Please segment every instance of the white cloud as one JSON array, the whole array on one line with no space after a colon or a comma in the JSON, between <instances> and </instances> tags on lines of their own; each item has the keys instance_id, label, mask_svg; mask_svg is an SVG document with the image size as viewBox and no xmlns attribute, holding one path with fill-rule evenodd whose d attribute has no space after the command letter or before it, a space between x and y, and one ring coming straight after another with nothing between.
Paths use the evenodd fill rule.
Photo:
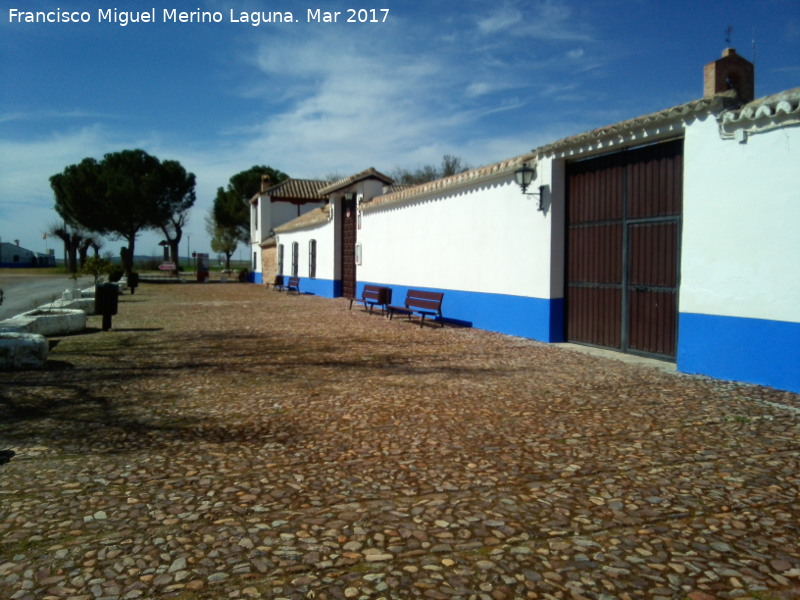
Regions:
<instances>
[{"instance_id":1,"label":"white cloud","mask_svg":"<svg viewBox=\"0 0 800 600\"><path fill-rule=\"evenodd\" d=\"M248 113L219 120L218 130L206 140L176 139L174 133L122 130L128 124L109 115L92 115L75 110L70 115L106 123L24 142L0 141L4 173L13 173L0 181L1 197L27 198L43 214L53 209L48 177L87 156L100 157L107 152L139 147L162 159L178 159L187 170L197 174L197 200L189 222L194 247L206 238L203 223L219 186L225 186L230 176L255 164L267 164L297 177L320 177L336 172L344 176L372 166L384 171L439 163L443 154L456 154L475 167L523 153L541 143L575 132L550 129L542 134L541 110L534 103L544 95L579 94L575 82L563 87L548 85L548 73L562 73L567 64L573 73L582 48L574 49L575 42L583 43L590 37L566 7L548 1L532 5L512 2L495 10L479 22L475 44L462 41L477 31L456 28L432 36L426 24L409 22L383 28L316 28L312 37L306 30L278 29L266 36L253 31L243 54L236 48L230 58L232 75L242 66L241 98L247 98ZM534 36L546 41L536 47L559 50L536 62L519 53L520 36ZM572 41L573 50L548 46L551 41ZM138 247L146 250L155 236L145 233ZM34 115L6 115L8 122L26 119ZM252 110L253 103L261 104L262 110ZM463 43L452 44L455 34Z\"/></svg>"},{"instance_id":2,"label":"white cloud","mask_svg":"<svg viewBox=\"0 0 800 600\"><path fill-rule=\"evenodd\" d=\"M0 114L0 124L24 122L39 122L45 120L54 120L61 121L77 119L85 120L102 119L113 119L118 117L111 114L98 113L78 110L64 111L59 111L52 110L48 111L24 112L19 112Z\"/></svg>"},{"instance_id":3,"label":"white cloud","mask_svg":"<svg viewBox=\"0 0 800 600\"><path fill-rule=\"evenodd\" d=\"M419 147L432 138L446 138L453 127L461 126L469 116L452 98L452 86L458 76L442 58L413 58L395 51L391 42L374 37L344 38L331 34L296 40L286 44L265 41L257 54L257 63L266 78L275 83L284 103L280 111L267 116L253 130L247 146L252 153L264 156L279 156L282 164L279 168L298 175L311 169L317 172L339 171L350 174L372 165L385 170L384 162L396 163L403 155L417 153ZM265 95L265 105L274 102L274 96Z\"/></svg>"},{"instance_id":4,"label":"white cloud","mask_svg":"<svg viewBox=\"0 0 800 600\"><path fill-rule=\"evenodd\" d=\"M490 35L509 30L519 25L522 21L523 14L518 9L507 7L500 7L493 14L483 17L478 20L478 28L480 32L486 35Z\"/></svg>"},{"instance_id":5,"label":"white cloud","mask_svg":"<svg viewBox=\"0 0 800 600\"><path fill-rule=\"evenodd\" d=\"M572 10L567 3L554 0L541 0L535 3L528 0L519 0L511 4L506 4L495 9L491 14L478 16L476 21L478 32L486 36L496 36L500 34L554 41L589 41L593 38L587 24L575 17Z\"/></svg>"},{"instance_id":6,"label":"white cloud","mask_svg":"<svg viewBox=\"0 0 800 600\"><path fill-rule=\"evenodd\" d=\"M371 166L384 170L421 164L437 164L445 153L457 154L476 166L499 160L531 148L530 134L509 134L479 125L485 118L496 119L505 111L518 119L519 110L539 99L548 72L563 72L561 67L575 68L574 61L582 56L583 48L566 50L532 66L521 59L514 36L500 35L503 31L555 40L584 41L589 37L568 8L554 2L540 2L534 7L532 16L525 16L513 3L503 6L476 22L487 43L460 45L455 53L444 37L426 36L407 22L400 33L389 29L344 36L335 28L313 36L271 38L260 40L250 61L263 76L253 76L246 95L264 98L264 117L238 133L244 155L264 157L264 161L299 178L333 172L347 175ZM577 83L558 89L549 85L544 93L555 97L578 94Z\"/></svg>"}]
</instances>

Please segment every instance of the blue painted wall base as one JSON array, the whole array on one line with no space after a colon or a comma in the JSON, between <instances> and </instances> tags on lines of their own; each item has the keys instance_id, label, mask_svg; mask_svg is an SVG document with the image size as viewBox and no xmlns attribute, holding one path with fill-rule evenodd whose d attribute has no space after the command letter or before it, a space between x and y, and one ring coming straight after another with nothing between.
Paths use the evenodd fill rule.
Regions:
<instances>
[{"instance_id":1,"label":"blue painted wall base","mask_svg":"<svg viewBox=\"0 0 800 600\"><path fill-rule=\"evenodd\" d=\"M336 290L341 288L341 283L336 281L323 279L311 278L300 278L299 289L301 294L309 294L329 298L334 298L341 294L336 295ZM284 275L284 284L288 281L289 276Z\"/></svg>"},{"instance_id":2,"label":"blue painted wall base","mask_svg":"<svg viewBox=\"0 0 800 600\"><path fill-rule=\"evenodd\" d=\"M442 313L446 322L552 343L563 341L563 298L547 299L454 290L414 287L425 291L443 292ZM383 283L359 282L357 286L357 295L361 295L364 285L368 284L385 286L392 288L392 304L402 305L409 287Z\"/></svg>"},{"instance_id":3,"label":"blue painted wall base","mask_svg":"<svg viewBox=\"0 0 800 600\"><path fill-rule=\"evenodd\" d=\"M717 378L765 385L800 393L800 323L691 313L680 313L679 318L679 337L677 366L679 371L706 375Z\"/></svg>"}]
</instances>

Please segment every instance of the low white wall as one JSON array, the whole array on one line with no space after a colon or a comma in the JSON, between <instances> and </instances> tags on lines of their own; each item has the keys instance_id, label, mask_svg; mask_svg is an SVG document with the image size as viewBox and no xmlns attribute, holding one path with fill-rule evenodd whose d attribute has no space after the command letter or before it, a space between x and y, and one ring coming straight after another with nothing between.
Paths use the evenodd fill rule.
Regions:
<instances>
[{"instance_id":1,"label":"low white wall","mask_svg":"<svg viewBox=\"0 0 800 600\"><path fill-rule=\"evenodd\" d=\"M316 279L334 280L333 246L334 242L334 226L329 222L320 225L285 233L279 234L277 243L284 246L284 253L283 276L291 276L292 254L292 243L297 242L299 246L298 271L298 277L309 277L309 241L315 239L317 243Z\"/></svg>"},{"instance_id":2,"label":"low white wall","mask_svg":"<svg viewBox=\"0 0 800 600\"><path fill-rule=\"evenodd\" d=\"M362 264L357 268L358 281L387 282L403 285L544 298L550 298L551 286L550 274L551 212L537 212L538 199L523 194L509 175L466 188L445 191L395 206L366 210L358 236L362 249ZM536 191L538 180L530 191Z\"/></svg>"}]
</instances>

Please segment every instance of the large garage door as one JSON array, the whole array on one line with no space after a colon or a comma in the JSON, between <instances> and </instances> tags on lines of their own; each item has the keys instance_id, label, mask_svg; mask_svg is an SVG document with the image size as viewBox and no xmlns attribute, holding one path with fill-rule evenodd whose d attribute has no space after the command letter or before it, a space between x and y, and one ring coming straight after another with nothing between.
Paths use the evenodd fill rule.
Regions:
<instances>
[{"instance_id":1,"label":"large garage door","mask_svg":"<svg viewBox=\"0 0 800 600\"><path fill-rule=\"evenodd\" d=\"M567 247L566 336L569 341L617 349L622 351L674 359L676 353L678 272L682 203L682 139L572 163L567 167Z\"/></svg>"}]
</instances>

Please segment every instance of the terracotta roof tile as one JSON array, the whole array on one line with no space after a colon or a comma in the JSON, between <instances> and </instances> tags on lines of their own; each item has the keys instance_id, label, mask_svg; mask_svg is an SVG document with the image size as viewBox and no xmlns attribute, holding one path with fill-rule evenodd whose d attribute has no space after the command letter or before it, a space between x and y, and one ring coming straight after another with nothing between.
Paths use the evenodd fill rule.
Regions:
<instances>
[{"instance_id":1,"label":"terracotta roof tile","mask_svg":"<svg viewBox=\"0 0 800 600\"><path fill-rule=\"evenodd\" d=\"M778 118L787 116L800 122L800 86L779 93L754 100L735 110L725 112L721 117L721 121L724 125L733 124L749 124L758 120Z\"/></svg>"},{"instance_id":2,"label":"terracotta roof tile","mask_svg":"<svg viewBox=\"0 0 800 600\"><path fill-rule=\"evenodd\" d=\"M275 233L285 233L310 227L325 223L328 220L329 210L327 206L314 209L280 226L274 228Z\"/></svg>"},{"instance_id":3,"label":"terracotta roof tile","mask_svg":"<svg viewBox=\"0 0 800 600\"><path fill-rule=\"evenodd\" d=\"M393 184L394 180L371 167L369 169L353 175L346 177L335 182L331 183L322 189L320 193L329 194L362 180L369 179L378 179L382 181L386 184Z\"/></svg>"},{"instance_id":4,"label":"terracotta roof tile","mask_svg":"<svg viewBox=\"0 0 800 600\"><path fill-rule=\"evenodd\" d=\"M473 169L444 178L394 191L374 198L362 204L364 212L405 202L434 193L438 193L470 185L482 180L509 174L517 169L525 162L532 162L533 154L528 153L485 166Z\"/></svg>"},{"instance_id":5,"label":"terracotta roof tile","mask_svg":"<svg viewBox=\"0 0 800 600\"><path fill-rule=\"evenodd\" d=\"M738 105L734 92L732 91L704 98L624 121L556 141L533 150L537 156L554 155L563 155L573 149L588 146L600 148L635 141L645 143L649 140L645 132L651 128L662 135L670 131L668 124L711 112L715 112ZM677 133L682 133L682 127L678 127Z\"/></svg>"},{"instance_id":6,"label":"terracotta roof tile","mask_svg":"<svg viewBox=\"0 0 800 600\"><path fill-rule=\"evenodd\" d=\"M326 199L325 195L319 191L330 183L326 181L289 178L280 183L254 195L249 202L255 203L259 197L267 195L274 199L315 200L321 201Z\"/></svg>"}]
</instances>

